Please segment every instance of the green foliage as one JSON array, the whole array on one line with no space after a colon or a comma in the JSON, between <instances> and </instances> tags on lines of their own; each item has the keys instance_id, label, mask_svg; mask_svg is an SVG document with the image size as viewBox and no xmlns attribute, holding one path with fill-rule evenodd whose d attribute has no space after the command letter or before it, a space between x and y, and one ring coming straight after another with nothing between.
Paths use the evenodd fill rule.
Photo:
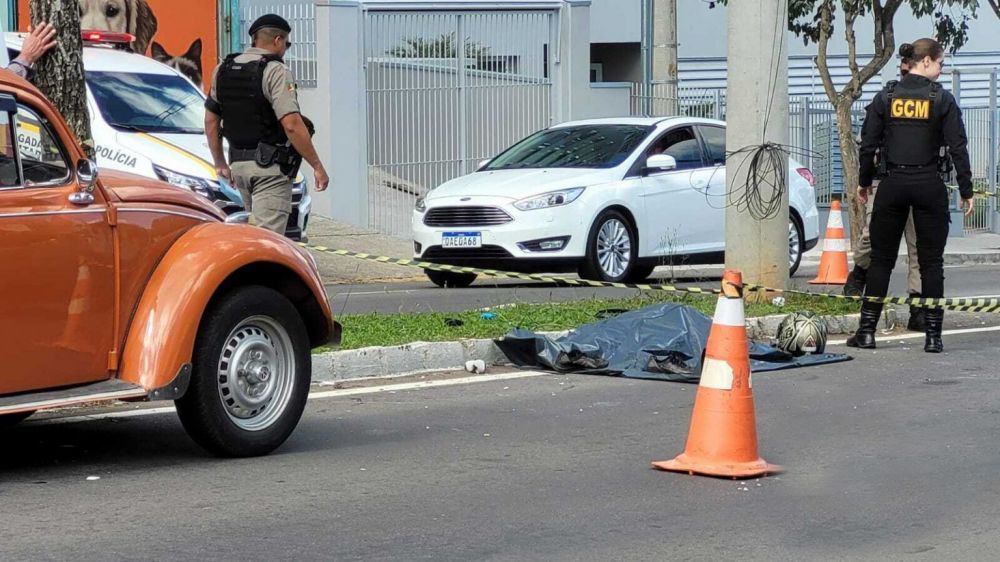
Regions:
<instances>
[{"instance_id":1,"label":"green foliage","mask_svg":"<svg viewBox=\"0 0 1000 562\"><path fill-rule=\"evenodd\" d=\"M895 8L903 5L908 6L916 17L933 16L937 39L952 53L958 51L968 41L968 21L975 18L980 0L886 0L883 4L882 0L839 0L840 9L845 16L853 15L862 19L876 10L895 12ZM805 44L818 42L820 37L819 8L824 0L789 0L789 29L802 39ZM729 0L713 0L708 3L710 8L720 5L727 5Z\"/></svg>"},{"instance_id":2,"label":"green foliage","mask_svg":"<svg viewBox=\"0 0 1000 562\"><path fill-rule=\"evenodd\" d=\"M559 331L571 329L601 319L607 311L633 310L665 302L676 302L689 305L708 315L712 315L718 300L714 295L680 295L658 292L638 292L630 297L591 299L565 303L519 303L492 308L495 318L485 319L481 311L384 314L376 313L343 315L336 318L343 326L343 341L340 349L353 349L371 346L399 345L416 341L450 341L468 338L499 338L517 326L536 331ZM777 307L770 303L746 303L746 317L754 317L808 310L821 315L839 315L857 313L859 303L852 301L809 297L800 295L788 295L784 307Z\"/></svg>"},{"instance_id":3,"label":"green foliage","mask_svg":"<svg viewBox=\"0 0 1000 562\"><path fill-rule=\"evenodd\" d=\"M446 33L434 38L428 38L420 37L403 39L402 43L387 51L387 55L399 58L457 58L458 51L455 33ZM477 42L466 40L465 45L465 58L478 60L489 55L489 48L483 46Z\"/></svg>"}]
</instances>

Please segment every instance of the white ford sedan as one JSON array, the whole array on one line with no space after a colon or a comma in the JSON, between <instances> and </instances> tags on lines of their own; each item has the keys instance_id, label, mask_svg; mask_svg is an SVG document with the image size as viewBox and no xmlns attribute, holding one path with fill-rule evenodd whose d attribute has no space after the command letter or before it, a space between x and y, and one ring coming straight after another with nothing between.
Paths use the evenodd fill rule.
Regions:
<instances>
[{"instance_id":1,"label":"white ford sedan","mask_svg":"<svg viewBox=\"0 0 1000 562\"><path fill-rule=\"evenodd\" d=\"M442 184L418 200L412 217L415 257L429 262L524 272L577 272L584 278L617 282L646 279L658 264L718 264L724 262L726 185L725 170L725 123L714 120L674 117L601 119L566 123L532 134L483 165L475 172ZM790 159L789 186L790 211L788 244L790 272L795 273L803 253L818 244L819 222L812 174L808 169ZM432 283L457 287L471 285L476 275L426 271Z\"/></svg>"}]
</instances>

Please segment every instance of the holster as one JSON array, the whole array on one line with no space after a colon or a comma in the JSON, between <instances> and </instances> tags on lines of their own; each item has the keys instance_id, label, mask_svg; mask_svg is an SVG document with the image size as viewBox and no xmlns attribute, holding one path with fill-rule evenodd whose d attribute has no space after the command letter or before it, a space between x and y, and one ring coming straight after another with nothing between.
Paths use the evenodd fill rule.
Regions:
<instances>
[{"instance_id":1,"label":"holster","mask_svg":"<svg viewBox=\"0 0 1000 562\"><path fill-rule=\"evenodd\" d=\"M276 163L279 163L279 155L280 147L266 143L260 142L257 147L255 155L255 162L260 166L264 168L270 167Z\"/></svg>"},{"instance_id":2,"label":"holster","mask_svg":"<svg viewBox=\"0 0 1000 562\"><path fill-rule=\"evenodd\" d=\"M885 148L884 146L879 148L876 157L876 178L883 179L888 176L888 162Z\"/></svg>"}]
</instances>

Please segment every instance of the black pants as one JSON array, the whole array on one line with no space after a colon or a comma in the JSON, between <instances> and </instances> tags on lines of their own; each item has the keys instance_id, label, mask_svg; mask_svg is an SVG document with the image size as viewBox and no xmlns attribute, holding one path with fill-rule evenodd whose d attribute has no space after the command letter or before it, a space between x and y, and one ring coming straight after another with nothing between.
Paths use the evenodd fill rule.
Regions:
<instances>
[{"instance_id":1,"label":"black pants","mask_svg":"<svg viewBox=\"0 0 1000 562\"><path fill-rule=\"evenodd\" d=\"M913 213L923 298L939 298L944 296L943 254L949 230L950 219L948 190L934 169L912 170L895 169L879 184L875 198L870 226L872 256L866 284L866 296L886 296L891 272L897 259L900 243L911 208Z\"/></svg>"}]
</instances>

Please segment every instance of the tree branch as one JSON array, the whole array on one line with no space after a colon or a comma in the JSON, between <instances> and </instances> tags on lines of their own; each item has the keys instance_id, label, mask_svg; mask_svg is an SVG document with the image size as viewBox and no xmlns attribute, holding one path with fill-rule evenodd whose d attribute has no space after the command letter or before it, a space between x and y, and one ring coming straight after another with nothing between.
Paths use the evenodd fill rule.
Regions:
<instances>
[{"instance_id":1,"label":"tree branch","mask_svg":"<svg viewBox=\"0 0 1000 562\"><path fill-rule=\"evenodd\" d=\"M861 90L862 83L859 80L859 70L857 62L856 37L854 29L855 22L858 15L859 7L857 2L852 2L849 0L842 0L842 7L845 17L845 38L847 42L848 50L848 64L851 75L851 79L845 87L842 93L845 97L850 97L853 101Z\"/></svg>"},{"instance_id":2,"label":"tree branch","mask_svg":"<svg viewBox=\"0 0 1000 562\"><path fill-rule=\"evenodd\" d=\"M819 8L819 30L818 51L816 59L816 65L826 94L831 104L836 104L838 96L833 83L827 61L828 45L830 36L832 29L832 20L834 8L833 0L824 0Z\"/></svg>"},{"instance_id":3,"label":"tree branch","mask_svg":"<svg viewBox=\"0 0 1000 562\"><path fill-rule=\"evenodd\" d=\"M989 3L994 12L997 16L999 19L1000 17L1000 3L998 3L998 0L988 0Z\"/></svg>"}]
</instances>

